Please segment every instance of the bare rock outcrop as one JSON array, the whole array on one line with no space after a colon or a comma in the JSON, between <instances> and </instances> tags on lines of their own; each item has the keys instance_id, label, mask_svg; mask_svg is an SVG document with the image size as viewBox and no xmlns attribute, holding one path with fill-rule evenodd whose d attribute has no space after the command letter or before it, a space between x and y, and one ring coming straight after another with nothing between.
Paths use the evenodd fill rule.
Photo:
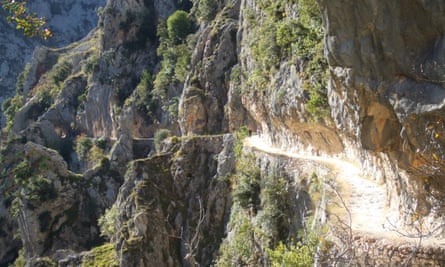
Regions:
<instances>
[{"instance_id":1,"label":"bare rock outcrop","mask_svg":"<svg viewBox=\"0 0 445 267\"><path fill-rule=\"evenodd\" d=\"M237 49L238 45L236 36L238 28L239 1L230 1L230 5L226 6L210 23L202 25L198 33L199 37L191 59L191 65L192 67L181 98L179 111L181 131L185 134L220 133L229 131L228 127L229 123L226 112L225 105L227 104L231 70L237 61Z\"/></svg>"},{"instance_id":2,"label":"bare rock outcrop","mask_svg":"<svg viewBox=\"0 0 445 267\"><path fill-rule=\"evenodd\" d=\"M444 212L441 208L444 191L443 174L443 123L445 91L443 84L443 39L445 28L440 11L445 9L444 4L413 0L400 3L370 0L364 2L344 1L336 2L320 0L319 3L323 17L325 30L326 54L331 69L332 79L329 101L337 128L356 143L356 150L362 150L360 158L364 165L375 165L386 179L393 207L399 207L407 214L421 214L438 225L444 222ZM366 151L373 155L366 155Z\"/></svg>"},{"instance_id":3,"label":"bare rock outcrop","mask_svg":"<svg viewBox=\"0 0 445 267\"><path fill-rule=\"evenodd\" d=\"M145 159L133 162L127 172L124 184L121 188L114 208L120 211L116 227L116 235L117 251L121 260L120 264L127 266L175 266L180 265L189 266L198 262L206 266L215 258L226 221L230 204L229 184L220 175L228 175L233 171L229 168L225 170L230 173L218 173L218 164L217 159L221 152L223 140L222 136L214 137L195 137L182 139L180 149L171 151ZM232 147L228 137L225 143L227 151Z\"/></svg>"}]
</instances>

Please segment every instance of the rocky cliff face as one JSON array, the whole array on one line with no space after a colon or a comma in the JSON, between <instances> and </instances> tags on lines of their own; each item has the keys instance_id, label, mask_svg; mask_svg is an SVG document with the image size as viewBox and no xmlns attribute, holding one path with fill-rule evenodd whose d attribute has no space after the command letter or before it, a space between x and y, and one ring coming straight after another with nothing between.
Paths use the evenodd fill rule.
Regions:
<instances>
[{"instance_id":1,"label":"rocky cliff face","mask_svg":"<svg viewBox=\"0 0 445 267\"><path fill-rule=\"evenodd\" d=\"M403 210L428 216L431 222L443 224L443 211L440 209L443 189L442 177L443 143L443 77L442 40L444 32L443 18L437 13L445 7L440 4L422 1L410 1L402 3L388 3L381 1L369 1L360 4L349 1L334 3L327 1L319 1L326 31L326 55L333 75L329 97L333 117L337 127L343 135L352 141L364 164L374 165L386 180L393 204Z\"/></svg>"},{"instance_id":2,"label":"rocky cliff face","mask_svg":"<svg viewBox=\"0 0 445 267\"><path fill-rule=\"evenodd\" d=\"M100 12L99 27L80 41L59 49L42 48L35 51L15 97L6 104L8 138L4 137L2 190L8 195L0 208L0 214L10 230L0 238L1 263L11 262L22 246L28 265L54 261L62 266L99 265L102 259L110 266L187 266L217 264L271 264L271 248L309 238L308 234L299 237L310 214L324 223L326 215L317 208L321 190L319 177L330 176L323 167L241 149L244 127L259 133L272 144L311 154L345 157L360 165L370 178L386 184L389 205L400 210L400 225L420 220L434 228L443 224L443 145L445 133L443 122L443 73L441 4L413 0L395 3L373 0L358 3L353 1L268 1L240 0L162 1L110 0ZM175 19L186 25L189 36L175 30ZM173 12L179 9L187 11L185 18ZM12 233L20 231L19 242Z\"/></svg>"}]
</instances>

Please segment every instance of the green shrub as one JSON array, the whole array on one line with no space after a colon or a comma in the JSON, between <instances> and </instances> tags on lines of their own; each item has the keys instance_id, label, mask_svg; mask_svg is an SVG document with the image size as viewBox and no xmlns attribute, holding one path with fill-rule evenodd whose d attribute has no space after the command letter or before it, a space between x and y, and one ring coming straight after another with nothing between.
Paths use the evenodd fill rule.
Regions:
<instances>
[{"instance_id":1,"label":"green shrub","mask_svg":"<svg viewBox=\"0 0 445 267\"><path fill-rule=\"evenodd\" d=\"M303 24L308 26L309 27L321 29L321 15L317 5L316 0L298 0L298 2L299 18L302 23Z\"/></svg>"},{"instance_id":2,"label":"green shrub","mask_svg":"<svg viewBox=\"0 0 445 267\"><path fill-rule=\"evenodd\" d=\"M276 33L276 41L278 46L279 46L287 53L291 52L290 49L291 45L298 42L301 36L305 36L308 31L303 25L296 20L290 19L284 19L278 23Z\"/></svg>"},{"instance_id":3,"label":"green shrub","mask_svg":"<svg viewBox=\"0 0 445 267\"><path fill-rule=\"evenodd\" d=\"M31 165L29 161L27 160L23 160L23 161L16 165L12 171L14 175L14 180L15 184L20 185L21 185L25 184L27 179L32 175Z\"/></svg>"},{"instance_id":4,"label":"green shrub","mask_svg":"<svg viewBox=\"0 0 445 267\"><path fill-rule=\"evenodd\" d=\"M238 203L241 207L245 209L249 207L256 207L260 202L260 180L261 178L259 169L256 165L254 156L250 154L237 157L236 168L236 173L234 177L234 181L235 183L232 195L233 195L234 202Z\"/></svg>"},{"instance_id":5,"label":"green shrub","mask_svg":"<svg viewBox=\"0 0 445 267\"><path fill-rule=\"evenodd\" d=\"M244 174L234 176L237 181L237 185L233 192L233 198L241 207L245 209L250 207L255 206L260 202L259 195L260 191L260 187L258 177L253 176Z\"/></svg>"},{"instance_id":6,"label":"green shrub","mask_svg":"<svg viewBox=\"0 0 445 267\"><path fill-rule=\"evenodd\" d=\"M76 140L76 151L79 156L79 157L84 159L87 158L91 148L93 147L93 143L91 139L85 136L78 136Z\"/></svg>"},{"instance_id":7,"label":"green shrub","mask_svg":"<svg viewBox=\"0 0 445 267\"><path fill-rule=\"evenodd\" d=\"M93 248L90 252L84 256L82 260L81 267L115 267L119 266L118 262L116 259L116 255L115 251L114 244L108 243L101 246Z\"/></svg>"},{"instance_id":8,"label":"green shrub","mask_svg":"<svg viewBox=\"0 0 445 267\"><path fill-rule=\"evenodd\" d=\"M240 65L238 64L234 66L233 66L230 73L230 81L235 84L240 84L242 75L243 75L241 69Z\"/></svg>"},{"instance_id":9,"label":"green shrub","mask_svg":"<svg viewBox=\"0 0 445 267\"><path fill-rule=\"evenodd\" d=\"M43 111L50 107L52 103L53 99L53 97L49 91L45 90L40 90L42 91L38 91L36 94L37 103L41 111Z\"/></svg>"},{"instance_id":10,"label":"green shrub","mask_svg":"<svg viewBox=\"0 0 445 267\"><path fill-rule=\"evenodd\" d=\"M254 39L251 46L253 54L254 60L259 64L262 75L269 74L269 71L280 63L280 51L277 45L276 40L276 22L270 19L265 19L261 26L255 29Z\"/></svg>"},{"instance_id":11,"label":"green shrub","mask_svg":"<svg viewBox=\"0 0 445 267\"><path fill-rule=\"evenodd\" d=\"M34 261L34 265L32 266L39 267L56 267L57 265L51 258L47 257L40 257L42 258L38 258Z\"/></svg>"},{"instance_id":12,"label":"green shrub","mask_svg":"<svg viewBox=\"0 0 445 267\"><path fill-rule=\"evenodd\" d=\"M20 192L20 196L30 201L36 201L43 202L48 200L53 199L58 195L51 180L39 174L35 174L33 170L47 169L47 159L43 158L35 165L37 166L32 166L28 160L24 160L16 165L12 171L14 178L15 187L14 190L18 190L14 194Z\"/></svg>"},{"instance_id":13,"label":"green shrub","mask_svg":"<svg viewBox=\"0 0 445 267\"><path fill-rule=\"evenodd\" d=\"M133 97L128 99L134 102L138 110L145 113L149 116L153 116L155 112L156 108L156 103L153 96L153 78L151 74L148 70L144 70L141 75L140 81L133 93Z\"/></svg>"},{"instance_id":14,"label":"green shrub","mask_svg":"<svg viewBox=\"0 0 445 267\"><path fill-rule=\"evenodd\" d=\"M188 34L191 33L192 27L191 23L188 17L188 13L182 10L179 10L175 12L167 19L167 30L169 38L172 42L176 43L180 43L185 41Z\"/></svg>"},{"instance_id":15,"label":"green shrub","mask_svg":"<svg viewBox=\"0 0 445 267\"><path fill-rule=\"evenodd\" d=\"M327 96L324 91L320 91L314 90L310 92L310 97L307 103L306 102L306 107L307 111L311 114L314 119L321 119L327 116L329 111L328 112L327 106L328 108Z\"/></svg>"},{"instance_id":16,"label":"green shrub","mask_svg":"<svg viewBox=\"0 0 445 267\"><path fill-rule=\"evenodd\" d=\"M117 210L116 206L112 206L111 208L106 210L104 214L98 220L98 224L100 228L101 232L101 236L106 237L111 240L115 236L116 232L117 229L116 229L119 216L118 210Z\"/></svg>"},{"instance_id":17,"label":"green shrub","mask_svg":"<svg viewBox=\"0 0 445 267\"><path fill-rule=\"evenodd\" d=\"M168 113L170 117L171 120L176 120L178 117L178 110L180 98L178 97L172 97L169 102Z\"/></svg>"},{"instance_id":18,"label":"green shrub","mask_svg":"<svg viewBox=\"0 0 445 267\"><path fill-rule=\"evenodd\" d=\"M19 111L23 104L23 98L20 94L15 95L15 96L4 101L2 105L2 110L6 118L6 129L9 129L12 125L14 120L15 114Z\"/></svg>"},{"instance_id":19,"label":"green shrub","mask_svg":"<svg viewBox=\"0 0 445 267\"><path fill-rule=\"evenodd\" d=\"M107 140L104 138L97 138L99 139L95 139L94 144L97 147L103 150L105 150L107 144Z\"/></svg>"},{"instance_id":20,"label":"green shrub","mask_svg":"<svg viewBox=\"0 0 445 267\"><path fill-rule=\"evenodd\" d=\"M153 79L151 73L147 70L143 70L141 74L140 83L139 81L138 87L147 88L151 88L153 85Z\"/></svg>"},{"instance_id":21,"label":"green shrub","mask_svg":"<svg viewBox=\"0 0 445 267\"><path fill-rule=\"evenodd\" d=\"M20 249L18 253L18 257L15 259L14 263L9 266L10 267L25 267L26 265L26 260L24 256L24 252L23 249Z\"/></svg>"},{"instance_id":22,"label":"green shrub","mask_svg":"<svg viewBox=\"0 0 445 267\"><path fill-rule=\"evenodd\" d=\"M311 234L308 239L306 243L301 243L286 245L281 242L278 245L275 249L267 249L267 253L269 257L271 263L271 267L292 266L313 266L315 258L316 248L317 250L318 240L316 235Z\"/></svg>"},{"instance_id":23,"label":"green shrub","mask_svg":"<svg viewBox=\"0 0 445 267\"><path fill-rule=\"evenodd\" d=\"M241 126L239 130L240 131L235 132L234 135L235 139L234 150L234 154L236 158L241 158L242 154L243 144L245 138L249 136L249 131L247 126Z\"/></svg>"},{"instance_id":24,"label":"green shrub","mask_svg":"<svg viewBox=\"0 0 445 267\"><path fill-rule=\"evenodd\" d=\"M189 48L186 44L182 44L175 47L175 55L176 59L174 72L176 80L180 82L184 82L185 81L188 74L188 67L190 60L191 53Z\"/></svg>"},{"instance_id":25,"label":"green shrub","mask_svg":"<svg viewBox=\"0 0 445 267\"><path fill-rule=\"evenodd\" d=\"M276 174L267 175L261 178L261 210L258 214L258 225L264 233L265 233L262 241L270 245L275 245L278 241L287 239L289 232L288 222L289 218L288 215L289 207L288 202L291 197L288 191L289 184L287 180Z\"/></svg>"},{"instance_id":26,"label":"green shrub","mask_svg":"<svg viewBox=\"0 0 445 267\"><path fill-rule=\"evenodd\" d=\"M154 142L155 148L157 152L160 152L160 146L162 142L162 141L169 137L171 134L170 130L166 129L159 129L154 135Z\"/></svg>"},{"instance_id":27,"label":"green shrub","mask_svg":"<svg viewBox=\"0 0 445 267\"><path fill-rule=\"evenodd\" d=\"M257 254L255 253L256 245L253 233L255 230L253 225L247 218L246 214L239 214L234 216L237 218L231 218L232 227L236 227L236 235L234 235L233 240L229 240L225 239L221 245L219 250L219 254L216 266L254 266L257 261Z\"/></svg>"},{"instance_id":28,"label":"green shrub","mask_svg":"<svg viewBox=\"0 0 445 267\"><path fill-rule=\"evenodd\" d=\"M23 94L24 88L23 88L25 80L29 73L31 68L31 64L29 63L28 62L25 66L24 70L21 72L17 79L16 86L16 93L19 94Z\"/></svg>"},{"instance_id":29,"label":"green shrub","mask_svg":"<svg viewBox=\"0 0 445 267\"><path fill-rule=\"evenodd\" d=\"M158 26L158 35L160 42L157 52L162 59L160 65L160 69L153 82L153 88L151 91L150 106L149 110L154 109L154 100L158 100L163 110L169 112L169 115L174 119L176 116L176 112L174 107L175 101L168 98L175 97L177 93L175 88L182 85L185 81L188 74L191 54L191 48L184 42L191 29L186 31L181 42L178 41L176 37L172 35L170 28L172 23L177 21L175 20L168 22L167 20L167 25L161 22ZM173 14L169 19L176 16L182 17L186 12L182 11L177 15Z\"/></svg>"},{"instance_id":30,"label":"green shrub","mask_svg":"<svg viewBox=\"0 0 445 267\"><path fill-rule=\"evenodd\" d=\"M205 21L209 21L213 19L217 10L218 5L217 4L216 0L200 0L198 5L198 9L200 17Z\"/></svg>"},{"instance_id":31,"label":"green shrub","mask_svg":"<svg viewBox=\"0 0 445 267\"><path fill-rule=\"evenodd\" d=\"M99 66L99 56L96 54L94 54L84 61L83 62L82 67L82 71L87 74L91 74L98 70Z\"/></svg>"},{"instance_id":32,"label":"green shrub","mask_svg":"<svg viewBox=\"0 0 445 267\"><path fill-rule=\"evenodd\" d=\"M72 70L73 66L71 63L65 60L62 61L57 63L53 68L50 75L54 83L54 84L58 85L61 82L65 81L65 80L70 74Z\"/></svg>"}]
</instances>

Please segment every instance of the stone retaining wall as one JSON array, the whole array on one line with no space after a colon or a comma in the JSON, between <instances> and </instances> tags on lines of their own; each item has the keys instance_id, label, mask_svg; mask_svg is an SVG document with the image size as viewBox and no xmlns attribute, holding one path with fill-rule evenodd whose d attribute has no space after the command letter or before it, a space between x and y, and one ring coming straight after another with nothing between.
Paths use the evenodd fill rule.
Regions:
<instances>
[{"instance_id":1,"label":"stone retaining wall","mask_svg":"<svg viewBox=\"0 0 445 267\"><path fill-rule=\"evenodd\" d=\"M411 243L395 242L394 240L384 239L378 239L371 237L357 235L353 237L351 250L346 257L340 260L337 259L327 260L323 266L332 266L331 263L337 266L408 266L445 266L445 246L428 246L420 244L414 238ZM339 247L334 247L332 251L334 255L338 255Z\"/></svg>"}]
</instances>

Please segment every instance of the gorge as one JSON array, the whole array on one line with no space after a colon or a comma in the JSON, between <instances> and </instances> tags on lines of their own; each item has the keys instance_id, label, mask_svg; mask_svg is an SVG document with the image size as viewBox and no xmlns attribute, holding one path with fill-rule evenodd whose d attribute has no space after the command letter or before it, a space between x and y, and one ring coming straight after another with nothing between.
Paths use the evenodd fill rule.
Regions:
<instances>
[{"instance_id":1,"label":"gorge","mask_svg":"<svg viewBox=\"0 0 445 267\"><path fill-rule=\"evenodd\" d=\"M149 266L445 266L444 217L445 186L444 63L445 3L429 0L384 1L380 0L274 0L108 0L104 7L97 9L98 23L84 37L59 48L39 46L19 77L15 95L2 103L5 120L1 150L0 259L0 266ZM86 6L82 1L72 0L69 6Z\"/></svg>"}]
</instances>

